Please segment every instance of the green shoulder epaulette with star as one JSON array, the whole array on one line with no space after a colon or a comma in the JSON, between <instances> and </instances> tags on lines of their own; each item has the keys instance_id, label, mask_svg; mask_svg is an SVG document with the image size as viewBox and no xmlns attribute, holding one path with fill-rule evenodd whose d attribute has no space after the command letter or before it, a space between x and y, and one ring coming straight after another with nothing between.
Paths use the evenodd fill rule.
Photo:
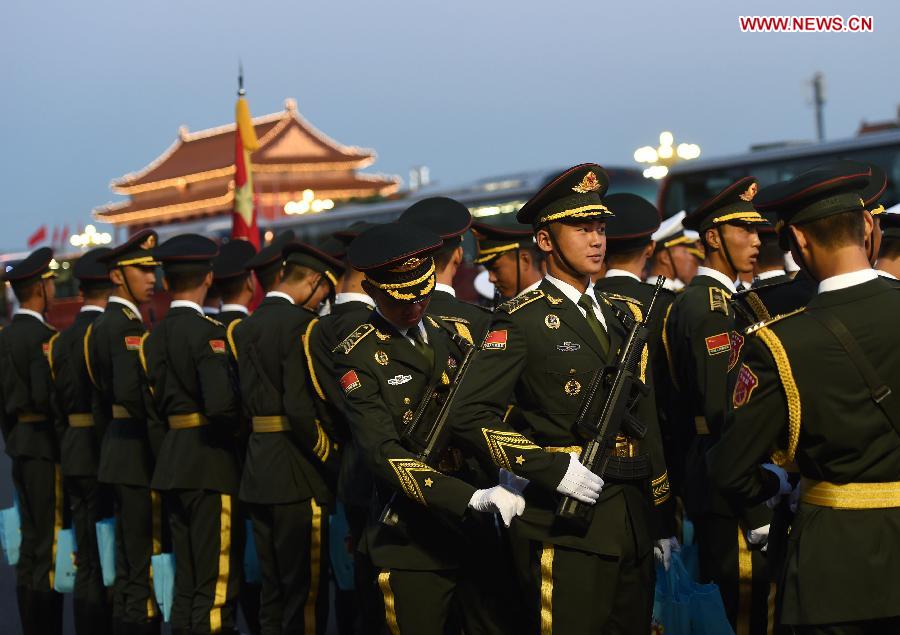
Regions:
<instances>
[{"instance_id":1,"label":"green shoulder epaulette with star","mask_svg":"<svg viewBox=\"0 0 900 635\"><path fill-rule=\"evenodd\" d=\"M745 335L750 335L758 331L775 323L805 311L805 307L801 307L793 311L783 314L777 315L768 320L762 321L752 325L745 330Z\"/></svg>"},{"instance_id":2,"label":"green shoulder epaulette with star","mask_svg":"<svg viewBox=\"0 0 900 635\"><path fill-rule=\"evenodd\" d=\"M358 327L351 333L332 350L332 353L339 353L347 354L361 341L375 330L374 326L370 324L363 324Z\"/></svg>"},{"instance_id":3,"label":"green shoulder epaulette with star","mask_svg":"<svg viewBox=\"0 0 900 635\"><path fill-rule=\"evenodd\" d=\"M224 327L223 323L207 315L203 314L202 317L215 325L220 327Z\"/></svg>"},{"instance_id":4,"label":"green shoulder epaulette with star","mask_svg":"<svg viewBox=\"0 0 900 635\"><path fill-rule=\"evenodd\" d=\"M544 297L544 293L541 289L536 289L523 294L522 294L504 302L498 306L498 310L511 314L530 303Z\"/></svg>"},{"instance_id":5,"label":"green shoulder epaulette with star","mask_svg":"<svg viewBox=\"0 0 900 635\"><path fill-rule=\"evenodd\" d=\"M440 315L436 317L438 317L442 320L449 322L466 324L466 325L470 324L469 320L461 317Z\"/></svg>"},{"instance_id":6,"label":"green shoulder epaulette with star","mask_svg":"<svg viewBox=\"0 0 900 635\"><path fill-rule=\"evenodd\" d=\"M710 311L715 312L721 312L727 316L729 315L728 304L731 294L720 288L716 287L709 287L709 303Z\"/></svg>"},{"instance_id":7,"label":"green shoulder epaulette with star","mask_svg":"<svg viewBox=\"0 0 900 635\"><path fill-rule=\"evenodd\" d=\"M641 301L635 298L619 294L602 291L597 295L602 295L610 299L615 300L622 301L628 303L632 303L642 307Z\"/></svg>"}]
</instances>

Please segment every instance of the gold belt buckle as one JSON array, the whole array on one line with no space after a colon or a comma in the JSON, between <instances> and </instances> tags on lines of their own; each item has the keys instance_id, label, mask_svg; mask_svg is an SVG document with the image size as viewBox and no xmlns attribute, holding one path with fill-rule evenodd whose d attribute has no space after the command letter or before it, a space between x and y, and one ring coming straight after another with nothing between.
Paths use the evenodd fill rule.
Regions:
<instances>
[{"instance_id":1,"label":"gold belt buckle","mask_svg":"<svg viewBox=\"0 0 900 635\"><path fill-rule=\"evenodd\" d=\"M86 413L75 413L68 415L68 425L73 428L86 428L95 426L92 414Z\"/></svg>"}]
</instances>

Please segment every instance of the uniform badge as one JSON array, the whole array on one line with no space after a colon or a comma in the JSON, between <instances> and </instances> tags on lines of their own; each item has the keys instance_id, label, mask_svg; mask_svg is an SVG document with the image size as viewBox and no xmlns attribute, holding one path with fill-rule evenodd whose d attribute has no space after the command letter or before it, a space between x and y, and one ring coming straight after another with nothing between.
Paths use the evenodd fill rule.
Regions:
<instances>
[{"instance_id":1,"label":"uniform badge","mask_svg":"<svg viewBox=\"0 0 900 635\"><path fill-rule=\"evenodd\" d=\"M412 375L404 375L400 374L388 379L387 383L392 386L398 386L406 383L412 380Z\"/></svg>"},{"instance_id":2,"label":"uniform badge","mask_svg":"<svg viewBox=\"0 0 900 635\"><path fill-rule=\"evenodd\" d=\"M579 184L571 188L574 191L578 193L586 193L599 190L600 188L600 184L596 174L592 171L588 171Z\"/></svg>"},{"instance_id":3,"label":"uniform badge","mask_svg":"<svg viewBox=\"0 0 900 635\"><path fill-rule=\"evenodd\" d=\"M408 424L412 422L414 415L413 411L411 410L406 410L402 416L402 419L403 423Z\"/></svg>"},{"instance_id":4,"label":"uniform badge","mask_svg":"<svg viewBox=\"0 0 900 635\"><path fill-rule=\"evenodd\" d=\"M389 363L389 358L385 352L379 350L375 353L374 358L376 362L380 365L384 366Z\"/></svg>"},{"instance_id":5,"label":"uniform badge","mask_svg":"<svg viewBox=\"0 0 900 635\"><path fill-rule=\"evenodd\" d=\"M124 307L122 308L123 312L129 320L137 320L139 319L137 315L130 309L128 307Z\"/></svg>"},{"instance_id":6,"label":"uniform badge","mask_svg":"<svg viewBox=\"0 0 900 635\"><path fill-rule=\"evenodd\" d=\"M746 364L742 364L739 371L733 394L733 407L736 409L744 405L748 402L753 391L758 384L758 378Z\"/></svg>"},{"instance_id":7,"label":"uniform badge","mask_svg":"<svg viewBox=\"0 0 900 635\"><path fill-rule=\"evenodd\" d=\"M355 370L350 370L343 375L340 379L339 382L343 390L348 394L362 385Z\"/></svg>"},{"instance_id":8,"label":"uniform badge","mask_svg":"<svg viewBox=\"0 0 900 635\"><path fill-rule=\"evenodd\" d=\"M563 301L563 299L552 296L548 294L546 297L549 303L550 301L551 305L555 305L554 306L561 304Z\"/></svg>"},{"instance_id":9,"label":"uniform badge","mask_svg":"<svg viewBox=\"0 0 900 635\"><path fill-rule=\"evenodd\" d=\"M454 370L457 368L458 364L457 360L453 357L449 355L447 365L449 369Z\"/></svg>"},{"instance_id":10,"label":"uniform badge","mask_svg":"<svg viewBox=\"0 0 900 635\"><path fill-rule=\"evenodd\" d=\"M482 348L486 350L505 350L507 342L507 329L491 331L485 337Z\"/></svg>"},{"instance_id":11,"label":"uniform badge","mask_svg":"<svg viewBox=\"0 0 900 635\"><path fill-rule=\"evenodd\" d=\"M450 381L449 377L446 372L442 372L441 380L442 384L447 385L451 382Z\"/></svg>"},{"instance_id":12,"label":"uniform badge","mask_svg":"<svg viewBox=\"0 0 900 635\"><path fill-rule=\"evenodd\" d=\"M375 333L377 338L381 341L386 341L390 340L391 335L382 332L376 329Z\"/></svg>"},{"instance_id":13,"label":"uniform badge","mask_svg":"<svg viewBox=\"0 0 900 635\"><path fill-rule=\"evenodd\" d=\"M580 344L568 341L564 341L563 343L556 346L557 350L563 352L572 352L580 350L581 346Z\"/></svg>"},{"instance_id":14,"label":"uniform badge","mask_svg":"<svg viewBox=\"0 0 900 635\"><path fill-rule=\"evenodd\" d=\"M222 354L226 354L226 346L224 340L215 339L209 341L209 344L214 353Z\"/></svg>"},{"instance_id":15,"label":"uniform badge","mask_svg":"<svg viewBox=\"0 0 900 635\"><path fill-rule=\"evenodd\" d=\"M571 380L567 381L564 387L565 393L569 396L575 396L579 394L581 390L581 383L574 379L569 379Z\"/></svg>"},{"instance_id":16,"label":"uniform badge","mask_svg":"<svg viewBox=\"0 0 900 635\"><path fill-rule=\"evenodd\" d=\"M126 350L134 351L140 349L141 341L141 336L126 336L124 339Z\"/></svg>"},{"instance_id":17,"label":"uniform badge","mask_svg":"<svg viewBox=\"0 0 900 635\"><path fill-rule=\"evenodd\" d=\"M552 329L558 329L560 325L560 320L558 316L552 313L545 316L544 321L546 327Z\"/></svg>"},{"instance_id":18,"label":"uniform badge","mask_svg":"<svg viewBox=\"0 0 900 635\"><path fill-rule=\"evenodd\" d=\"M745 340L744 336L736 331L730 331L730 349L728 364L728 372L730 372L735 366L740 357L740 354Z\"/></svg>"},{"instance_id":19,"label":"uniform badge","mask_svg":"<svg viewBox=\"0 0 900 635\"><path fill-rule=\"evenodd\" d=\"M710 356L713 356L730 350L731 346L729 334L726 332L707 337L705 341L707 352Z\"/></svg>"}]
</instances>

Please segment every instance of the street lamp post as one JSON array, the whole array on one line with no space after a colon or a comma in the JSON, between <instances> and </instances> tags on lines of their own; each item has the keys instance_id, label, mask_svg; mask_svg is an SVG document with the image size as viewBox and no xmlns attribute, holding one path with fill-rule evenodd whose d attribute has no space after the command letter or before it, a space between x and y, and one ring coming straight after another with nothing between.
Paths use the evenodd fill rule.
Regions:
<instances>
[{"instance_id":1,"label":"street lamp post","mask_svg":"<svg viewBox=\"0 0 900 635\"><path fill-rule=\"evenodd\" d=\"M659 146L655 148L651 146L644 146L637 149L634 153L634 160L639 163L648 164L648 167L644 169L643 174L645 178L662 179L668 174L669 167L682 160L691 160L700 157L700 148L697 144L683 143L675 145L673 133L664 130L659 136Z\"/></svg>"}]
</instances>

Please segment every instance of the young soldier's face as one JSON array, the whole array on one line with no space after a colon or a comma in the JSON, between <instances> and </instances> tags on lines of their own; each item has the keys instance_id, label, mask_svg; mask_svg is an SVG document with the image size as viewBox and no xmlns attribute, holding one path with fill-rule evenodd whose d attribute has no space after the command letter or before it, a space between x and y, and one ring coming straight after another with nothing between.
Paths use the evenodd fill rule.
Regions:
<instances>
[{"instance_id":1,"label":"young soldier's face","mask_svg":"<svg viewBox=\"0 0 900 635\"><path fill-rule=\"evenodd\" d=\"M517 280L517 268L520 262L518 249L510 252L502 254L485 266L489 274L489 281L495 285L501 296L506 297L512 297L521 290L516 288Z\"/></svg>"},{"instance_id":2,"label":"young soldier's face","mask_svg":"<svg viewBox=\"0 0 900 635\"><path fill-rule=\"evenodd\" d=\"M602 272L606 244L605 221L597 220L586 221L567 223L554 223L552 229L555 246L549 239L550 228L541 229L538 233L538 244L543 251L555 252L557 248L562 252L563 258L557 253L552 253L552 257L560 267L567 262L578 274L595 277Z\"/></svg>"},{"instance_id":3,"label":"young soldier's face","mask_svg":"<svg viewBox=\"0 0 900 635\"><path fill-rule=\"evenodd\" d=\"M760 241L755 227L749 226L725 224L721 226L722 234L734 266L738 273L751 273L759 252Z\"/></svg>"},{"instance_id":4,"label":"young soldier's face","mask_svg":"<svg viewBox=\"0 0 900 635\"><path fill-rule=\"evenodd\" d=\"M149 302L153 295L156 282L156 271L155 267L126 266L111 272L111 277L116 284L124 284L119 281L118 276L122 276L123 282L127 282L126 290L132 294L135 301L138 305Z\"/></svg>"}]
</instances>

